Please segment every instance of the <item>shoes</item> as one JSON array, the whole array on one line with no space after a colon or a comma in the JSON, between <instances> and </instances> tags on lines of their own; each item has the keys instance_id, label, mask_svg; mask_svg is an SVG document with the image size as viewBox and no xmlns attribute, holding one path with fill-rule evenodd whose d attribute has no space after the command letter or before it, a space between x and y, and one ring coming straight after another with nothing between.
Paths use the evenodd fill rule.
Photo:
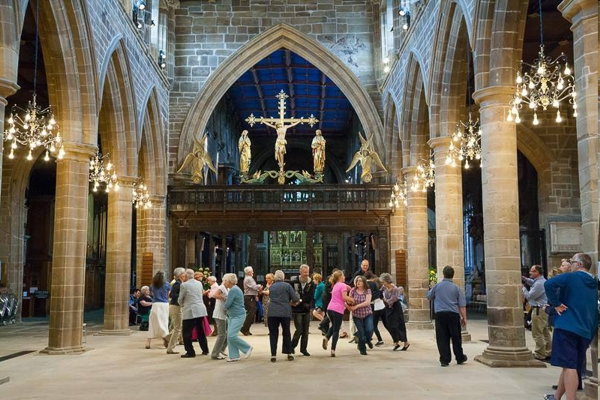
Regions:
<instances>
[{"instance_id":1,"label":"shoes","mask_svg":"<svg viewBox=\"0 0 600 400\"><path fill-rule=\"evenodd\" d=\"M272 357L271 357L270 361L273 363L277 362L276 361L276 357L274 356Z\"/></svg>"},{"instance_id":2,"label":"shoes","mask_svg":"<svg viewBox=\"0 0 600 400\"><path fill-rule=\"evenodd\" d=\"M182 355L181 354L181 358L195 358L195 354L190 354L186 353Z\"/></svg>"},{"instance_id":3,"label":"shoes","mask_svg":"<svg viewBox=\"0 0 600 400\"><path fill-rule=\"evenodd\" d=\"M457 362L458 365L461 365L465 363L468 359L469 358L465 355L464 354L462 360L458 361Z\"/></svg>"},{"instance_id":4,"label":"shoes","mask_svg":"<svg viewBox=\"0 0 600 400\"><path fill-rule=\"evenodd\" d=\"M250 357L253 350L253 347L251 346L248 351L244 354L244 359L248 359Z\"/></svg>"},{"instance_id":5,"label":"shoes","mask_svg":"<svg viewBox=\"0 0 600 400\"><path fill-rule=\"evenodd\" d=\"M346 332L343 333L343 334L338 337L343 339L348 337L348 333Z\"/></svg>"},{"instance_id":6,"label":"shoes","mask_svg":"<svg viewBox=\"0 0 600 400\"><path fill-rule=\"evenodd\" d=\"M295 354L295 348L293 348L291 352L291 354Z\"/></svg>"},{"instance_id":7,"label":"shoes","mask_svg":"<svg viewBox=\"0 0 600 400\"><path fill-rule=\"evenodd\" d=\"M441 367L447 367L450 365L447 363L441 363Z\"/></svg>"},{"instance_id":8,"label":"shoes","mask_svg":"<svg viewBox=\"0 0 600 400\"><path fill-rule=\"evenodd\" d=\"M309 354L308 351L304 350L305 351L301 351L301 355L302 354L305 356L310 356L310 352Z\"/></svg>"},{"instance_id":9,"label":"shoes","mask_svg":"<svg viewBox=\"0 0 600 400\"><path fill-rule=\"evenodd\" d=\"M227 354L223 352L220 352L219 355L225 358L227 358Z\"/></svg>"},{"instance_id":10,"label":"shoes","mask_svg":"<svg viewBox=\"0 0 600 400\"><path fill-rule=\"evenodd\" d=\"M368 355L366 351L364 350L362 351L360 351L361 356L362 355L366 355L364 356Z\"/></svg>"},{"instance_id":11,"label":"shoes","mask_svg":"<svg viewBox=\"0 0 600 400\"><path fill-rule=\"evenodd\" d=\"M214 331L213 331L210 336L213 337L214 337L218 336L218 333Z\"/></svg>"},{"instance_id":12,"label":"shoes","mask_svg":"<svg viewBox=\"0 0 600 400\"><path fill-rule=\"evenodd\" d=\"M401 346L398 344L396 344L393 349L393 351L396 351L400 350Z\"/></svg>"},{"instance_id":13,"label":"shoes","mask_svg":"<svg viewBox=\"0 0 600 400\"><path fill-rule=\"evenodd\" d=\"M252 333L250 331L244 332L242 331L241 333L245 336L252 336Z\"/></svg>"},{"instance_id":14,"label":"shoes","mask_svg":"<svg viewBox=\"0 0 600 400\"><path fill-rule=\"evenodd\" d=\"M180 353L172 350L167 350L166 353L169 354L178 354Z\"/></svg>"},{"instance_id":15,"label":"shoes","mask_svg":"<svg viewBox=\"0 0 600 400\"><path fill-rule=\"evenodd\" d=\"M335 352L333 349L331 352L331 357L337 357L335 356Z\"/></svg>"},{"instance_id":16,"label":"shoes","mask_svg":"<svg viewBox=\"0 0 600 400\"><path fill-rule=\"evenodd\" d=\"M151 348L150 345L146 345L145 348L146 349L150 349Z\"/></svg>"},{"instance_id":17,"label":"shoes","mask_svg":"<svg viewBox=\"0 0 600 400\"><path fill-rule=\"evenodd\" d=\"M384 342L383 341L379 341L374 345L377 347L383 346L384 344Z\"/></svg>"},{"instance_id":18,"label":"shoes","mask_svg":"<svg viewBox=\"0 0 600 400\"><path fill-rule=\"evenodd\" d=\"M240 360L239 356L238 358L229 358L225 361L230 362L235 362L240 361Z\"/></svg>"},{"instance_id":19,"label":"shoes","mask_svg":"<svg viewBox=\"0 0 600 400\"><path fill-rule=\"evenodd\" d=\"M212 360L222 360L226 358L226 357L221 354L219 354L219 355L215 357L211 357Z\"/></svg>"},{"instance_id":20,"label":"shoes","mask_svg":"<svg viewBox=\"0 0 600 400\"><path fill-rule=\"evenodd\" d=\"M205 356L209 354L209 352L202 352L202 355Z\"/></svg>"},{"instance_id":21,"label":"shoes","mask_svg":"<svg viewBox=\"0 0 600 400\"><path fill-rule=\"evenodd\" d=\"M349 343L357 343L357 339L355 338L354 338L350 340Z\"/></svg>"},{"instance_id":22,"label":"shoes","mask_svg":"<svg viewBox=\"0 0 600 400\"><path fill-rule=\"evenodd\" d=\"M545 394L543 397L544 400L555 400L555 397L553 393L549 394Z\"/></svg>"},{"instance_id":23,"label":"shoes","mask_svg":"<svg viewBox=\"0 0 600 400\"><path fill-rule=\"evenodd\" d=\"M369 348L369 349L373 349L374 346L373 345L372 341L368 341L370 342L367 342L367 344Z\"/></svg>"},{"instance_id":24,"label":"shoes","mask_svg":"<svg viewBox=\"0 0 600 400\"><path fill-rule=\"evenodd\" d=\"M163 344L165 348L168 348L169 342L170 341L166 339L168 338L163 338L162 341L163 339Z\"/></svg>"},{"instance_id":25,"label":"shoes","mask_svg":"<svg viewBox=\"0 0 600 400\"><path fill-rule=\"evenodd\" d=\"M290 354L287 355L287 359L288 361L292 361L294 360L294 356Z\"/></svg>"},{"instance_id":26,"label":"shoes","mask_svg":"<svg viewBox=\"0 0 600 400\"><path fill-rule=\"evenodd\" d=\"M324 350L327 350L328 346L328 338L326 337L323 338L322 346Z\"/></svg>"},{"instance_id":27,"label":"shoes","mask_svg":"<svg viewBox=\"0 0 600 400\"><path fill-rule=\"evenodd\" d=\"M401 351L407 351L410 346L410 343L406 344L405 342L405 344L402 348Z\"/></svg>"}]
</instances>

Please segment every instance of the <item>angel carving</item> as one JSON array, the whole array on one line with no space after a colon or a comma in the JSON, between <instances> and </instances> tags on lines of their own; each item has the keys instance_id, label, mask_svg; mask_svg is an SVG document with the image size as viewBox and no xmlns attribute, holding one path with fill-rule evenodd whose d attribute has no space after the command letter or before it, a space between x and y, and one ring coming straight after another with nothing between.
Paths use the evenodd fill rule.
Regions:
<instances>
[{"instance_id":1,"label":"angel carving","mask_svg":"<svg viewBox=\"0 0 600 400\"><path fill-rule=\"evenodd\" d=\"M363 182L368 183L371 181L372 177L371 170L373 162L375 169L379 168L387 172L377 153L371 148L372 146L373 132L366 140L359 131L358 133L361 143L361 147L355 154L350 165L346 171L347 172L354 168L357 163L360 162L362 169L361 178Z\"/></svg>"},{"instance_id":2,"label":"angel carving","mask_svg":"<svg viewBox=\"0 0 600 400\"><path fill-rule=\"evenodd\" d=\"M203 178L203 168L205 164L211 170L217 175L217 170L213 164L210 155L205 149L204 144L208 133L205 133L200 140L194 137L194 145L192 153L187 155L183 163L177 172L179 173L186 169L189 166L191 166L192 172L192 181L197 184L202 182Z\"/></svg>"}]
</instances>

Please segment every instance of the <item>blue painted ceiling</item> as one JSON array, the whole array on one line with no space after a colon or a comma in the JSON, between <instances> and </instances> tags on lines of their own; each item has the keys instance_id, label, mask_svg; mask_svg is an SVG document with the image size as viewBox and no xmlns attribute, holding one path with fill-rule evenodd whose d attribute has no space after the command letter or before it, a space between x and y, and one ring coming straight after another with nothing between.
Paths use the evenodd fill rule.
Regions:
<instances>
[{"instance_id":1,"label":"blue painted ceiling","mask_svg":"<svg viewBox=\"0 0 600 400\"><path fill-rule=\"evenodd\" d=\"M228 97L233 104L238 117L243 121L252 113L256 117L279 117L277 95L282 89L289 97L287 101L285 118L296 117L294 118L308 117L312 114L320 120L312 129L308 124L300 124L287 132L299 135L314 135L315 129L322 129L324 136L344 136L349 130L353 109L348 100L338 87L323 73L310 63L298 55L286 49L280 49L259 62L248 71L244 73L228 92ZM244 121L244 128L249 130L251 135L262 134L275 135L274 130L261 124L255 124L252 128Z\"/></svg>"}]
</instances>

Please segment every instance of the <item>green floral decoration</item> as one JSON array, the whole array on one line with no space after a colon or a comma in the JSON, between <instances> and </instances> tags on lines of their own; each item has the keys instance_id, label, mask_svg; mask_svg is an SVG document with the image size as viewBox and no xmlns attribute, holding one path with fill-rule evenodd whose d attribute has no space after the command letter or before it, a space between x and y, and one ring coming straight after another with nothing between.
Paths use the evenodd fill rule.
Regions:
<instances>
[{"instance_id":1,"label":"green floral decoration","mask_svg":"<svg viewBox=\"0 0 600 400\"><path fill-rule=\"evenodd\" d=\"M430 284L431 283L437 283L437 268L434 266L429 266L428 275Z\"/></svg>"}]
</instances>

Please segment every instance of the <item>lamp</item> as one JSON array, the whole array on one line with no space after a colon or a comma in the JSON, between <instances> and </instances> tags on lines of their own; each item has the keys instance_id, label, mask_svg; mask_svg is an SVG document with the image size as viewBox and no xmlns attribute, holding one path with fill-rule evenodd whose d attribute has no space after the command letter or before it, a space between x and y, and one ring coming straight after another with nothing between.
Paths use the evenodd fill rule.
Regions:
<instances>
[{"instance_id":1,"label":"lamp","mask_svg":"<svg viewBox=\"0 0 600 400\"><path fill-rule=\"evenodd\" d=\"M132 198L132 203L136 209L140 208L144 209L148 209L152 207L152 205L148 191L148 187L144 183L143 178L139 178L137 182L133 185Z\"/></svg>"},{"instance_id":2,"label":"lamp","mask_svg":"<svg viewBox=\"0 0 600 400\"><path fill-rule=\"evenodd\" d=\"M434 152L430 151L429 159L421 159L418 164L416 168L416 172L413 177L410 187L411 191L415 192L420 190L423 192L427 192L427 187L433 187L435 183L435 166L433 153Z\"/></svg>"},{"instance_id":3,"label":"lamp","mask_svg":"<svg viewBox=\"0 0 600 400\"><path fill-rule=\"evenodd\" d=\"M41 147L45 148L45 152L44 161L50 160L49 153L54 153L58 151L57 158L62 159L65 154L62 138L58 129L58 126L52 112L51 105L45 108L43 108L37 104L36 99L39 35L39 2L37 2L36 11L35 55L34 68L33 96L24 109L15 105L12 108L11 114L8 120L9 128L4 133L4 140L11 143L10 148L9 159L14 159L14 151L21 145L30 149L26 158L30 161L33 159L33 153L37 148ZM19 114L19 112L23 114L22 118Z\"/></svg>"},{"instance_id":4,"label":"lamp","mask_svg":"<svg viewBox=\"0 0 600 400\"><path fill-rule=\"evenodd\" d=\"M410 17L411 19L410 6L408 0L404 1L400 4L399 15L401 18L400 23L402 23L402 27L403 31L407 31L409 29L410 25Z\"/></svg>"},{"instance_id":5,"label":"lamp","mask_svg":"<svg viewBox=\"0 0 600 400\"><path fill-rule=\"evenodd\" d=\"M106 192L108 193L112 189L117 192L120 188L119 186L117 174L108 154L102 155L98 149L95 156L90 159L89 168L90 168L89 181L93 183L93 192L97 192L101 184L106 184Z\"/></svg>"},{"instance_id":6,"label":"lamp","mask_svg":"<svg viewBox=\"0 0 600 400\"><path fill-rule=\"evenodd\" d=\"M159 66L163 69L166 68L166 55L164 51L165 50L160 50L159 53L158 58L158 62Z\"/></svg>"},{"instance_id":7,"label":"lamp","mask_svg":"<svg viewBox=\"0 0 600 400\"><path fill-rule=\"evenodd\" d=\"M517 72L516 85L516 91L509 103L507 121L521 122L520 113L524 105L533 111L533 125L539 125L537 113L538 109L546 110L551 106L556 109L556 116L555 120L558 124L563 121L560 111L560 102L568 99L568 103L572 105L574 118L577 116L577 106L575 101L576 93L574 85L574 78L571 70L568 65L566 56L563 52L553 61L550 56L546 56L544 52L543 23L541 0L539 0L540 32L540 48L537 59L531 64L521 61L521 69L524 65L530 68L530 72Z\"/></svg>"},{"instance_id":8,"label":"lamp","mask_svg":"<svg viewBox=\"0 0 600 400\"><path fill-rule=\"evenodd\" d=\"M392 210L393 213L399 207L401 202L406 206L407 204L407 196L408 190L406 182L404 180L398 184L398 182L393 186L392 191L388 205Z\"/></svg>"}]
</instances>

